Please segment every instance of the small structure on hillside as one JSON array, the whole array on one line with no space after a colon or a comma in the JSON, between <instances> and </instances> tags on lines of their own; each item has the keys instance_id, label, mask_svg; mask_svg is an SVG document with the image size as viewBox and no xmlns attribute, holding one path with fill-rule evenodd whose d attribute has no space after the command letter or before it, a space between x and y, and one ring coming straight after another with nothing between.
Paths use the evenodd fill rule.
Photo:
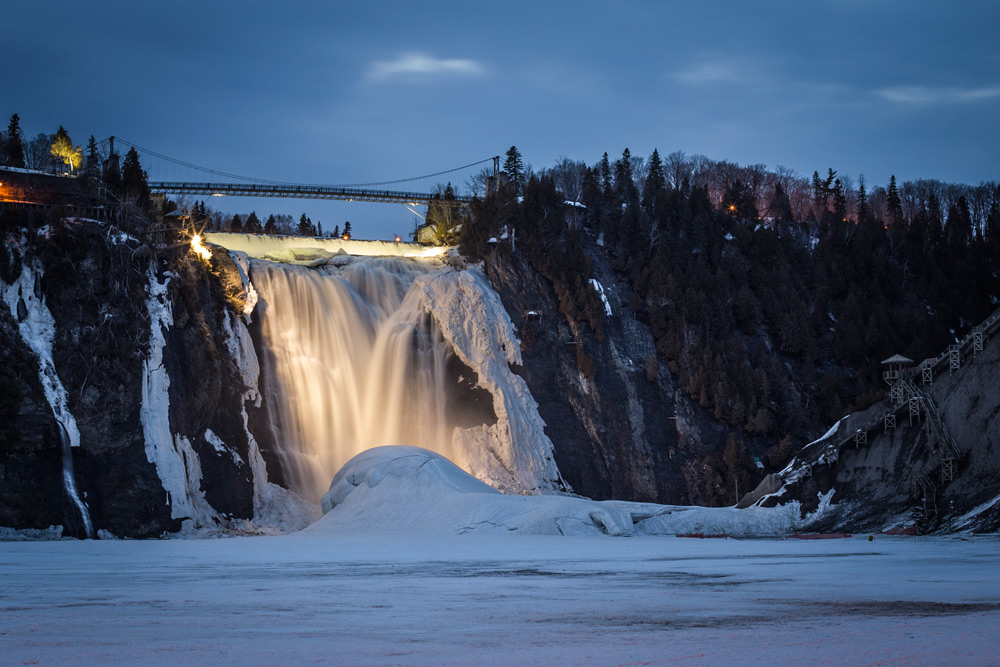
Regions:
<instances>
[{"instance_id":1,"label":"small structure on hillside","mask_svg":"<svg viewBox=\"0 0 1000 667\"><path fill-rule=\"evenodd\" d=\"M887 369L883 371L883 379L890 385L890 396L894 406L903 403L905 399L906 377L905 373L903 369L912 365L914 361L902 355L897 354L882 361L881 364ZM890 426L887 421L886 428L895 428L895 423ZM894 422L894 415L892 421Z\"/></svg>"}]
</instances>

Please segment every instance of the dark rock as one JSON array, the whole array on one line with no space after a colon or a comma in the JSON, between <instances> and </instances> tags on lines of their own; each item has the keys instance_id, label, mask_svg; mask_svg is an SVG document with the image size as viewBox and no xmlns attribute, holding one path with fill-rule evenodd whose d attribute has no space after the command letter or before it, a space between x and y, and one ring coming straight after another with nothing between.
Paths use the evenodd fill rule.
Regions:
<instances>
[{"instance_id":1,"label":"dark rock","mask_svg":"<svg viewBox=\"0 0 1000 667\"><path fill-rule=\"evenodd\" d=\"M636 319L616 292L628 289L617 282L606 262L596 251L592 256L596 277L605 287L615 316L604 318L603 340L598 340L587 324L567 321L559 311L558 301L550 283L519 257L497 250L488 257L485 266L492 283L521 333L523 366L514 370L526 380L554 445L557 465L575 492L593 498L675 503L704 502L705 494L696 486L703 475L695 463L704 456L704 447L720 447L721 431L708 424L701 410L675 391L669 372L653 366L648 371L646 361L654 346L648 327ZM580 361L592 363L593 378L588 378Z\"/></svg>"}]
</instances>

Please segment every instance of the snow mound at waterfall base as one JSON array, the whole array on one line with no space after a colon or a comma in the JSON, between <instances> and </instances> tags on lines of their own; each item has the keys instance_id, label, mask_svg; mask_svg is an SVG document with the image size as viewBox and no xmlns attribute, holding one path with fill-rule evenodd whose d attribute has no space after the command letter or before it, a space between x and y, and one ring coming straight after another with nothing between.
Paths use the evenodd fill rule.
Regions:
<instances>
[{"instance_id":1,"label":"snow mound at waterfall base","mask_svg":"<svg viewBox=\"0 0 1000 667\"><path fill-rule=\"evenodd\" d=\"M797 504L776 508L717 508L681 507L619 501L597 501L565 495L525 496L505 495L468 474L442 456L418 447L391 446L370 449L354 457L339 470L322 502L325 516L304 532L313 533L343 533L388 531L455 534L596 535L624 536L690 534L726 534L736 537L792 534L803 522Z\"/></svg>"}]
</instances>

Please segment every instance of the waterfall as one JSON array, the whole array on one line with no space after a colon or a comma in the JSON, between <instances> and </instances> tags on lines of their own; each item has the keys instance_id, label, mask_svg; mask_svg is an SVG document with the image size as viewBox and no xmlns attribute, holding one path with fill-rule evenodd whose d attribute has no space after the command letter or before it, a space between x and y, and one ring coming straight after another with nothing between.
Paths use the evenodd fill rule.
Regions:
<instances>
[{"instance_id":1,"label":"waterfall","mask_svg":"<svg viewBox=\"0 0 1000 667\"><path fill-rule=\"evenodd\" d=\"M262 299L257 309L267 353L263 355L264 387L285 471L293 488L317 503L336 471L353 456L371 447L401 444L419 446L437 452L463 467L461 453L452 447L451 430L445 419L445 366L450 348L422 306L418 290L412 289L415 278L437 268L418 260L373 257L351 259L338 265L312 269L254 260L251 267L252 280Z\"/></svg>"},{"instance_id":2,"label":"waterfall","mask_svg":"<svg viewBox=\"0 0 1000 667\"><path fill-rule=\"evenodd\" d=\"M58 422L60 437L62 448L63 476L64 486L68 496L80 513L86 537L90 539L94 539L94 531L88 509L81 499L77 490L73 466L71 442L67 431L62 422Z\"/></svg>"}]
</instances>

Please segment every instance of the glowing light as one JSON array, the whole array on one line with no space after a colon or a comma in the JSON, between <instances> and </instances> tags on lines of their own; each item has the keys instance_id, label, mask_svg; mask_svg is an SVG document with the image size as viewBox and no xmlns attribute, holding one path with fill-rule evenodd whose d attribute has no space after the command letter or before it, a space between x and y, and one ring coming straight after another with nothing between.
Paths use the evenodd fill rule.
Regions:
<instances>
[{"instance_id":1,"label":"glowing light","mask_svg":"<svg viewBox=\"0 0 1000 667\"><path fill-rule=\"evenodd\" d=\"M736 210L736 206L731 204L729 207L729 211L732 212Z\"/></svg>"},{"instance_id":2,"label":"glowing light","mask_svg":"<svg viewBox=\"0 0 1000 667\"><path fill-rule=\"evenodd\" d=\"M401 238L399 235L395 235L394 238L394 242L397 243L401 242Z\"/></svg>"},{"instance_id":3,"label":"glowing light","mask_svg":"<svg viewBox=\"0 0 1000 667\"><path fill-rule=\"evenodd\" d=\"M206 262L210 261L211 257L211 253L209 249L203 245L200 234L195 233L192 237L191 242L191 248L193 252Z\"/></svg>"}]
</instances>

